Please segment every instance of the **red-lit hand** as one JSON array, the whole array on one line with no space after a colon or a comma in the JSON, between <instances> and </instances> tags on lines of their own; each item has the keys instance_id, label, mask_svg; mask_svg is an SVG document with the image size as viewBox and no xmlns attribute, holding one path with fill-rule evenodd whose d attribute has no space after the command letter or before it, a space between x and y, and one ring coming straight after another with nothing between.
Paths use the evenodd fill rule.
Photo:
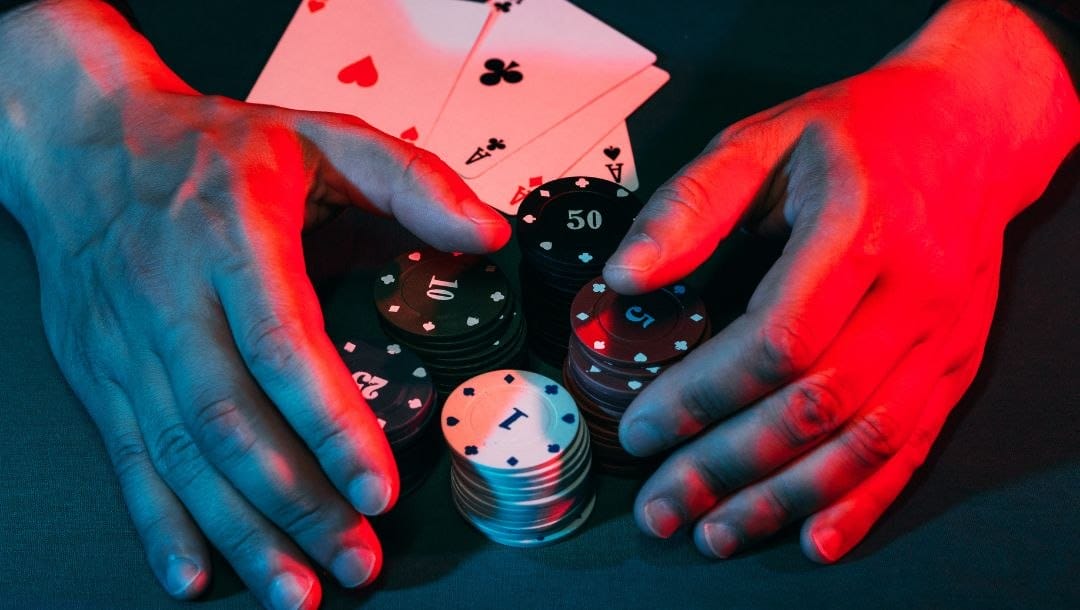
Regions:
<instances>
[{"instance_id":1,"label":"red-lit hand","mask_svg":"<svg viewBox=\"0 0 1080 610\"><path fill-rule=\"evenodd\" d=\"M44 329L61 368L101 431L153 570L170 594L186 599L205 591L210 568L206 541L219 549L263 604L275 608L316 607L322 591L308 556L348 587L366 584L378 574L382 559L380 545L364 516L385 512L398 498L398 474L386 440L324 331L319 303L306 276L300 239L302 230L335 206L354 205L394 216L417 235L440 249L480 252L500 248L510 236L508 223L474 196L456 174L435 157L345 116L296 112L198 95L178 80L112 10L95 1L39 2L0 23L1 45L0 137L7 143L0 192L30 236L39 265ZM25 59L36 55L48 58L42 65Z\"/></svg>"},{"instance_id":2,"label":"red-lit hand","mask_svg":"<svg viewBox=\"0 0 1080 610\"><path fill-rule=\"evenodd\" d=\"M855 546L907 483L978 368L996 300L1004 225L1036 197L1080 134L1077 98L1060 58L1030 18L1004 2L953 2L906 48L871 71L753 116L729 128L653 196L604 274L619 292L640 293L676 281L697 267L739 222L763 233L788 235L785 251L758 286L745 314L646 388L625 414L619 434L626 449L642 456L677 447L639 493L634 513L642 530L662 538L690 525L698 548L709 556L728 557L804 516L803 551L815 561L833 562Z\"/></svg>"}]
</instances>

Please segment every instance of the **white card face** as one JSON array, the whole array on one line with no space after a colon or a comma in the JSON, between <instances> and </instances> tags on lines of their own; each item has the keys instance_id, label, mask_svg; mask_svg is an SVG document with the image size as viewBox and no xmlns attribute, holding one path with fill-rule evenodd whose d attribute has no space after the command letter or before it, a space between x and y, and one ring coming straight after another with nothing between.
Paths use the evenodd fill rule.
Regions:
<instances>
[{"instance_id":1,"label":"white card face","mask_svg":"<svg viewBox=\"0 0 1080 610\"><path fill-rule=\"evenodd\" d=\"M565 0L521 0L520 4L511 4L507 12L496 11L494 21L469 58L425 147L439 155L463 177L473 178L489 170L561 121L655 61L653 53ZM608 128L623 117L613 117L607 124Z\"/></svg>"},{"instance_id":2,"label":"white card face","mask_svg":"<svg viewBox=\"0 0 1080 610\"><path fill-rule=\"evenodd\" d=\"M582 157L582 152L598 146L604 148L613 145L621 149L617 161L624 163L622 170L623 184L629 188L636 188L636 176L628 135L618 136L609 143L603 143L615 123L620 123L670 79L668 73L654 66L649 66L560 123L489 171L466 181L481 199L504 213L515 214L522 199L534 188L545 182L571 173L569 169ZM579 172L611 179L611 175L603 165L594 163L590 172ZM611 133L619 132L620 127L625 132L624 124ZM621 143L618 137L625 138L625 147Z\"/></svg>"},{"instance_id":3,"label":"white card face","mask_svg":"<svg viewBox=\"0 0 1080 610\"><path fill-rule=\"evenodd\" d=\"M629 134L626 123L622 122L606 135L584 156L564 174L568 176L585 176L602 178L619 183L629 190L635 191L640 187Z\"/></svg>"},{"instance_id":4,"label":"white card face","mask_svg":"<svg viewBox=\"0 0 1080 610\"><path fill-rule=\"evenodd\" d=\"M354 114L386 133L420 143L428 134L492 10L483 3L449 0L315 0L302 3L249 95L247 101L297 109Z\"/></svg>"}]
</instances>

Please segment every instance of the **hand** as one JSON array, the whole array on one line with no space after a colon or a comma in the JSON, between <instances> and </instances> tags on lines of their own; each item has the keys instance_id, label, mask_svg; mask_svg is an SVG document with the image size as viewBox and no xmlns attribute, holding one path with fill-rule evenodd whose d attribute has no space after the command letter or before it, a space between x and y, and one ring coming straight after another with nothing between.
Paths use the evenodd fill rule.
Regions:
<instances>
[{"instance_id":1,"label":"hand","mask_svg":"<svg viewBox=\"0 0 1080 610\"><path fill-rule=\"evenodd\" d=\"M172 595L189 599L206 589L210 569L206 541L218 548L262 603L273 608L316 607L322 590L307 557L329 570L344 587L362 586L377 577L382 561L380 545L364 515L380 514L393 505L398 493L397 471L386 439L323 330L320 306L304 271L301 231L337 206L352 205L392 215L421 238L441 249L480 252L501 248L510 235L506 220L479 201L448 167L431 155L346 116L297 112L198 95L172 75L112 11L96 2L45 3L18 16L1 36L25 34L28 27L44 30L70 64L71 100L58 95L7 132L20 154L9 162L8 199L29 233L39 265L45 331L61 369L99 427L155 574ZM109 73L93 63L95 48L105 46L129 61ZM137 75L111 90L113 75L141 62Z\"/></svg>"},{"instance_id":2,"label":"hand","mask_svg":"<svg viewBox=\"0 0 1080 610\"><path fill-rule=\"evenodd\" d=\"M922 463L948 414L968 387L978 367L997 297L1003 231L1008 220L1037 196L1080 134L1077 99L1060 58L1028 17L1005 2L953 2L904 50L870 71L753 116L724 131L699 156L656 192L605 270L606 281L619 292L641 293L675 281L699 266L738 223L762 234L787 235L786 248L751 297L746 313L647 387L627 410L619 432L623 444L632 454L647 455L677 447L639 492L634 514L643 531L664 538L691 524L696 544L705 555L725 558L805 516L801 543L807 556L822 563L836 561L860 541Z\"/></svg>"}]
</instances>

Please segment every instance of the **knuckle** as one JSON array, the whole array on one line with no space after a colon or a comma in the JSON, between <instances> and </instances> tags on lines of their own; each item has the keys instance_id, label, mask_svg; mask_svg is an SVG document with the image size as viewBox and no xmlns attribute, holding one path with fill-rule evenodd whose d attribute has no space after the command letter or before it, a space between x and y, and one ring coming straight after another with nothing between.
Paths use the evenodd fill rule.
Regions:
<instances>
[{"instance_id":1,"label":"knuckle","mask_svg":"<svg viewBox=\"0 0 1080 610\"><path fill-rule=\"evenodd\" d=\"M227 527L223 529L219 546L224 555L234 564L245 559L256 560L267 555L266 550L267 542L266 537L257 527L250 524L244 524L237 527Z\"/></svg>"},{"instance_id":2,"label":"knuckle","mask_svg":"<svg viewBox=\"0 0 1080 610\"><path fill-rule=\"evenodd\" d=\"M707 426L725 416L727 411L726 401L724 401L717 390L710 384L687 384L681 388L679 403L685 412L699 428Z\"/></svg>"},{"instance_id":3,"label":"knuckle","mask_svg":"<svg viewBox=\"0 0 1080 610\"><path fill-rule=\"evenodd\" d=\"M751 124L745 121L741 121L725 128L718 133L707 145L706 150L716 150L721 148L725 148L737 145L743 141L744 134Z\"/></svg>"},{"instance_id":4,"label":"knuckle","mask_svg":"<svg viewBox=\"0 0 1080 610\"><path fill-rule=\"evenodd\" d=\"M409 151L410 158L406 166L412 171L424 171L433 166L442 165L442 160L435 154L425 149L413 146Z\"/></svg>"},{"instance_id":5,"label":"knuckle","mask_svg":"<svg viewBox=\"0 0 1080 610\"><path fill-rule=\"evenodd\" d=\"M296 365L297 352L293 338L294 330L277 316L271 315L260 318L247 331L244 342L245 347L244 356L252 370L273 373L289 371Z\"/></svg>"},{"instance_id":6,"label":"knuckle","mask_svg":"<svg viewBox=\"0 0 1080 610\"><path fill-rule=\"evenodd\" d=\"M898 452L902 443L902 437L899 423L884 409L877 409L855 422L851 429L846 446L853 458L866 467L875 467L883 463Z\"/></svg>"},{"instance_id":7,"label":"knuckle","mask_svg":"<svg viewBox=\"0 0 1080 610\"><path fill-rule=\"evenodd\" d=\"M713 496L722 497L739 488L743 482L737 474L733 464L724 460L712 459L707 456L688 456L682 459L683 464L680 470L687 473L686 478L695 477Z\"/></svg>"},{"instance_id":8,"label":"knuckle","mask_svg":"<svg viewBox=\"0 0 1080 610\"><path fill-rule=\"evenodd\" d=\"M695 220L704 218L709 199L709 190L693 175L685 170L660 187L654 195L655 199L665 202L665 208L661 211L669 214L673 212L686 216L691 220Z\"/></svg>"},{"instance_id":9,"label":"knuckle","mask_svg":"<svg viewBox=\"0 0 1080 610\"><path fill-rule=\"evenodd\" d=\"M296 498L292 498L284 502L278 510L276 521L282 529L294 537L301 536L306 533L319 530L329 517L326 503L311 502Z\"/></svg>"},{"instance_id":10,"label":"knuckle","mask_svg":"<svg viewBox=\"0 0 1080 610\"><path fill-rule=\"evenodd\" d=\"M171 544L174 539L178 538L175 527L175 521L173 515L168 512L163 511L137 519L133 516L134 524L141 537L148 540L153 538L164 540L166 544Z\"/></svg>"},{"instance_id":11,"label":"knuckle","mask_svg":"<svg viewBox=\"0 0 1080 610\"><path fill-rule=\"evenodd\" d=\"M773 322L765 324L760 332L758 350L760 361L759 373L763 381L772 384L778 383L787 379L810 366L817 357L804 333L794 322L787 320Z\"/></svg>"},{"instance_id":12,"label":"knuckle","mask_svg":"<svg viewBox=\"0 0 1080 610\"><path fill-rule=\"evenodd\" d=\"M399 202L398 197L411 191L414 184L422 184L429 180L433 171L442 164L438 156L422 148L399 141L394 141L382 148L381 153L391 165L398 166L400 170L391 192L391 209Z\"/></svg>"},{"instance_id":13,"label":"knuckle","mask_svg":"<svg viewBox=\"0 0 1080 610\"><path fill-rule=\"evenodd\" d=\"M757 505L756 516L762 520L762 525L767 525L769 530L774 530L787 523L794 517L793 506L786 496L783 490L777 488L772 484L765 484L761 488Z\"/></svg>"},{"instance_id":14,"label":"knuckle","mask_svg":"<svg viewBox=\"0 0 1080 610\"><path fill-rule=\"evenodd\" d=\"M190 486L195 479L207 468L200 449L183 424L178 424L169 425L161 431L155 441L151 455L154 465L164 478L172 483L174 487L182 488Z\"/></svg>"},{"instance_id":15,"label":"knuckle","mask_svg":"<svg viewBox=\"0 0 1080 610\"><path fill-rule=\"evenodd\" d=\"M710 143L708 149L739 147L750 149L760 147L762 138L776 139L775 133L778 129L777 120L788 112L792 105L790 101L756 113L730 125L719 133Z\"/></svg>"},{"instance_id":16,"label":"knuckle","mask_svg":"<svg viewBox=\"0 0 1080 610\"><path fill-rule=\"evenodd\" d=\"M809 378L799 382L794 386L791 394L776 412L776 425L784 440L793 448L801 448L817 441L837 427L842 409L842 401L834 384L823 378Z\"/></svg>"},{"instance_id":17,"label":"knuckle","mask_svg":"<svg viewBox=\"0 0 1080 610\"><path fill-rule=\"evenodd\" d=\"M107 444L109 455L118 478L123 482L130 481L133 476L137 476L150 462L150 458L141 434L133 431L113 435Z\"/></svg>"},{"instance_id":18,"label":"knuckle","mask_svg":"<svg viewBox=\"0 0 1080 610\"><path fill-rule=\"evenodd\" d=\"M347 447L355 446L350 433L350 429L338 421L332 419L326 418L316 424L318 432L318 436L312 448L316 455L320 456L324 456L328 453L342 446Z\"/></svg>"},{"instance_id":19,"label":"knuckle","mask_svg":"<svg viewBox=\"0 0 1080 610\"><path fill-rule=\"evenodd\" d=\"M912 436L912 445L911 450L906 452L904 459L904 465L909 474L914 472L924 465L928 457L930 449L937 435L937 430L927 428L916 432Z\"/></svg>"},{"instance_id":20,"label":"knuckle","mask_svg":"<svg viewBox=\"0 0 1080 610\"><path fill-rule=\"evenodd\" d=\"M195 434L218 460L231 461L249 456L255 443L254 435L248 433L237 401L231 398L223 398L208 395L195 400L192 412L192 421Z\"/></svg>"},{"instance_id":21,"label":"knuckle","mask_svg":"<svg viewBox=\"0 0 1080 610\"><path fill-rule=\"evenodd\" d=\"M974 379L977 373L983 357L985 348L983 345L974 346L970 351L957 355L947 361L945 370L943 376L958 386L966 389Z\"/></svg>"}]
</instances>

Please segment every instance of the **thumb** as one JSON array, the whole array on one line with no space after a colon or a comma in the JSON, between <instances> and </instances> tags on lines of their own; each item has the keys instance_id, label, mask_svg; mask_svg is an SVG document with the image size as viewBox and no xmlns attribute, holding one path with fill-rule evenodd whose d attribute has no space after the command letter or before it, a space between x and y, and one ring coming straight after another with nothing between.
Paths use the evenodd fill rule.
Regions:
<instances>
[{"instance_id":1,"label":"thumb","mask_svg":"<svg viewBox=\"0 0 1080 610\"><path fill-rule=\"evenodd\" d=\"M606 282L619 293L632 294L648 292L677 281L690 273L706 260L757 200L763 199L763 192L783 152L771 135L767 138L757 124L741 129L730 128L716 138L703 152L657 190L645 205L619 247L605 266L604 275Z\"/></svg>"},{"instance_id":2,"label":"thumb","mask_svg":"<svg viewBox=\"0 0 1080 610\"><path fill-rule=\"evenodd\" d=\"M315 177L337 198L366 209L391 215L422 240L441 250L480 253L494 251L506 244L510 237L510 225L501 214L481 201L456 173L434 154L386 134L351 116L313 113L297 113L296 130L316 148L319 161Z\"/></svg>"}]
</instances>

